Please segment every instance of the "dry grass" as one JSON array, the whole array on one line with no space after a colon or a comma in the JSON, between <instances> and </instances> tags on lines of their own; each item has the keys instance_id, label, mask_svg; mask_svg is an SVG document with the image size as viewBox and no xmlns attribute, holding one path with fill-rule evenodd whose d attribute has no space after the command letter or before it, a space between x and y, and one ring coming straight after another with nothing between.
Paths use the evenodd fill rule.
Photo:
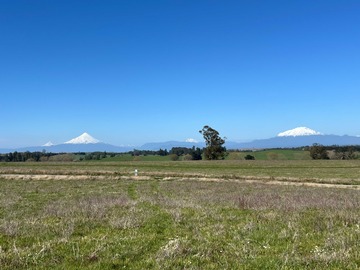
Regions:
<instances>
[{"instance_id":1,"label":"dry grass","mask_svg":"<svg viewBox=\"0 0 360 270\"><path fill-rule=\"evenodd\" d=\"M360 193L356 186L352 189L340 188L336 185L306 186L310 181L300 177L293 180L290 176L268 176L262 180L259 164L254 172L259 175L224 174L223 170L214 173L198 169L183 175L178 171L176 162L173 167L134 177L129 169L127 174L109 170L106 166L96 173L88 172L82 167L71 168L58 166L55 171L46 167L33 169L18 167L11 177L0 177L0 264L2 269L115 269L119 268L144 269L358 269L360 265ZM9 172L15 168L2 168L2 172ZM283 163L273 163L281 168Z\"/></svg>"},{"instance_id":2,"label":"dry grass","mask_svg":"<svg viewBox=\"0 0 360 270\"><path fill-rule=\"evenodd\" d=\"M80 175L95 176L99 175L114 176L130 176L134 175L134 170L138 168L139 176L155 176L164 177L168 176L173 177L180 176L193 177L221 177L226 179L247 177L268 178L278 178L310 180L315 179L319 181L332 179L336 181L346 181L349 183L359 184L360 160L329 160L325 161L317 160L293 160L255 161L227 160L227 161L205 161L153 162L148 161L134 162L114 162L48 163L0 163L0 174L55 175Z\"/></svg>"}]
</instances>

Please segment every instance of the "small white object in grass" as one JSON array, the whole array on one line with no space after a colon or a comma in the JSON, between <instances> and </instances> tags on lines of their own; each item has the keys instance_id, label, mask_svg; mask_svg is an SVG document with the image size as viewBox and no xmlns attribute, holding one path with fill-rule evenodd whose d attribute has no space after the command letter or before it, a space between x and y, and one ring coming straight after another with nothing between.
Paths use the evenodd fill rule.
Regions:
<instances>
[{"instance_id":1,"label":"small white object in grass","mask_svg":"<svg viewBox=\"0 0 360 270\"><path fill-rule=\"evenodd\" d=\"M135 176L139 175L138 174L138 170L136 168L134 172Z\"/></svg>"}]
</instances>

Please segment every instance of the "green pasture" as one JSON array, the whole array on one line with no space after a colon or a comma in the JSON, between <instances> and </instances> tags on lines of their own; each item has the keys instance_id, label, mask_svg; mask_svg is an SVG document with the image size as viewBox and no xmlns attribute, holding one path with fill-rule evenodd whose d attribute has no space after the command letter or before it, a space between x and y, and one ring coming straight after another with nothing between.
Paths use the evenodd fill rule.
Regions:
<instances>
[{"instance_id":1,"label":"green pasture","mask_svg":"<svg viewBox=\"0 0 360 270\"><path fill-rule=\"evenodd\" d=\"M275 149L271 150L267 150L236 152L230 152L227 158L229 160L243 160L246 155L250 155L254 156L256 160L311 160L310 156L309 151L302 150L282 149Z\"/></svg>"},{"instance_id":2,"label":"green pasture","mask_svg":"<svg viewBox=\"0 0 360 270\"><path fill-rule=\"evenodd\" d=\"M257 160L311 160L310 153L308 150L290 149L268 149L264 150L244 151L230 151L224 160L245 160L245 156L249 155L253 156ZM118 162L127 161L173 161L173 155L162 156L156 155L146 155L132 156L131 154L123 153L112 156L108 153L106 158L102 158L99 160L91 160L91 162L110 162L114 161ZM73 154L73 161L79 161L86 158L84 154ZM179 161L186 160L185 156L179 156L178 159ZM61 155L59 156L52 157L53 160L61 159ZM358 151L354 155L359 156ZM70 157L67 153L67 161ZM102 156L103 152L100 156Z\"/></svg>"},{"instance_id":3,"label":"green pasture","mask_svg":"<svg viewBox=\"0 0 360 270\"><path fill-rule=\"evenodd\" d=\"M178 161L143 161L139 161L10 163L0 163L0 269L360 269L360 191L357 187L360 177L360 161L271 160ZM287 184L296 181L303 183L327 183L329 187L297 186ZM330 184L339 184L352 185L347 188L338 188ZM267 184L274 180L279 180L277 184ZM134 176L135 167L139 173L138 177ZM252 178L260 181L247 182Z\"/></svg>"},{"instance_id":4,"label":"green pasture","mask_svg":"<svg viewBox=\"0 0 360 270\"><path fill-rule=\"evenodd\" d=\"M0 163L0 173L14 174L53 174L79 175L81 174L90 175L105 174L109 176L121 176L128 177L133 176L136 168L140 176L157 177L158 179L168 177L188 178L213 177L225 179L252 179L298 181L305 181L325 183L354 184L356 185L360 183L360 160L253 160L249 161L243 160L197 161L117 161L61 162L36 162L14 163Z\"/></svg>"},{"instance_id":5,"label":"green pasture","mask_svg":"<svg viewBox=\"0 0 360 270\"><path fill-rule=\"evenodd\" d=\"M244 160L245 155L250 155L254 156L256 160L311 160L310 156L309 151L302 150L284 149L275 149L271 150L246 151L236 152L230 152L226 158L226 160ZM155 155L139 156L133 156L129 154L119 154L114 157L108 157L101 160L102 162L117 161L167 161L171 160L171 156L159 156ZM180 160L183 160L183 157L179 157Z\"/></svg>"}]
</instances>

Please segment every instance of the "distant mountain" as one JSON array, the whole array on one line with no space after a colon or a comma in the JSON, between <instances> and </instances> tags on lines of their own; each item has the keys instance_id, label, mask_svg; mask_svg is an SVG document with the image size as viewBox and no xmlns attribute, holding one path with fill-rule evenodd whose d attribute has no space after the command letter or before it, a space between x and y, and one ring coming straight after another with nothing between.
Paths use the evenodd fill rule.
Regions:
<instances>
[{"instance_id":1,"label":"distant mountain","mask_svg":"<svg viewBox=\"0 0 360 270\"><path fill-rule=\"evenodd\" d=\"M53 146L54 144L50 141L45 144L41 146L49 147L47 146Z\"/></svg>"},{"instance_id":2,"label":"distant mountain","mask_svg":"<svg viewBox=\"0 0 360 270\"><path fill-rule=\"evenodd\" d=\"M61 144L45 147L44 146L38 147L32 147L17 149L16 151L20 152L29 151L31 152L36 151L41 151L45 150L47 152L58 153L62 152L66 153L81 152L98 152L96 151L105 152L103 151L110 152L127 152L133 150L133 147L122 147L104 143L80 144L67 144L63 143L65 144Z\"/></svg>"},{"instance_id":3,"label":"distant mountain","mask_svg":"<svg viewBox=\"0 0 360 270\"><path fill-rule=\"evenodd\" d=\"M141 146L116 146L104 143L85 132L81 135L64 143L55 145L49 142L41 146L17 148L18 149L0 149L0 153L7 153L16 151L21 152L29 151L31 152L44 150L48 152L58 153L61 152L94 152L98 151L115 152L126 152L131 151L134 149L156 151L160 149L164 149L170 150L174 147L187 147L185 148L197 147L201 148L205 147L205 143L196 141L192 139L188 139L185 141L172 141L152 143L147 143ZM360 137L352 136L325 135L317 131L304 127L299 127L294 129L285 131L280 133L275 137L267 139L256 140L245 143L240 143L229 141L226 142L225 146L229 149L256 149L279 148L290 148L306 146L310 146L316 143L328 146L335 145L343 146L350 145L360 145Z\"/></svg>"},{"instance_id":4,"label":"distant mountain","mask_svg":"<svg viewBox=\"0 0 360 270\"><path fill-rule=\"evenodd\" d=\"M360 137L351 136L343 135L345 136L331 135L309 135L307 136L279 137L269 138L270 139L255 140L251 142L245 143L233 143L229 149L255 149L278 148L290 148L306 146L310 146L316 143L328 146L335 145L343 146L350 145L360 145Z\"/></svg>"},{"instance_id":5,"label":"distant mountain","mask_svg":"<svg viewBox=\"0 0 360 270\"><path fill-rule=\"evenodd\" d=\"M298 127L291 130L289 130L282 132L277 135L279 137L285 137L294 136L292 137L301 136L305 136L318 135L322 135L322 133L316 131L306 127Z\"/></svg>"},{"instance_id":6,"label":"distant mountain","mask_svg":"<svg viewBox=\"0 0 360 270\"><path fill-rule=\"evenodd\" d=\"M276 148L291 148L311 145L315 143L319 143L325 145L349 145L360 144L360 138L356 137L348 136L324 135L319 132L306 127L297 127L297 128L279 133L276 137L268 139L256 140L245 143L239 143L231 141L226 141L225 145L227 149L253 149ZM148 143L140 147L141 150L154 150L165 149L169 150L174 147L185 147L189 148L194 146L202 148L206 145L204 143L188 142L168 141L170 142Z\"/></svg>"},{"instance_id":7,"label":"distant mountain","mask_svg":"<svg viewBox=\"0 0 360 270\"><path fill-rule=\"evenodd\" d=\"M126 152L130 151L134 149L134 147L126 146L116 146L109 144L103 143L93 137L86 132L81 135L64 143L60 144L53 144L49 142L41 146L27 147L18 148L14 149L0 149L0 153L7 153L16 151L19 152L24 152L28 151L32 152L39 151L43 151L55 153L60 153L65 152L63 153L84 152L94 152L98 151L102 152L106 151L107 152Z\"/></svg>"},{"instance_id":8,"label":"distant mountain","mask_svg":"<svg viewBox=\"0 0 360 270\"><path fill-rule=\"evenodd\" d=\"M2 148L0 148L0 154L4 153L8 153L16 151L14 149Z\"/></svg>"},{"instance_id":9,"label":"distant mountain","mask_svg":"<svg viewBox=\"0 0 360 270\"><path fill-rule=\"evenodd\" d=\"M86 132L81 135L64 143L65 144L96 144L101 142L97 139L96 139L87 133Z\"/></svg>"},{"instance_id":10,"label":"distant mountain","mask_svg":"<svg viewBox=\"0 0 360 270\"><path fill-rule=\"evenodd\" d=\"M266 139L256 140L246 143L233 143L227 148L232 149L255 149L278 148L289 148L306 146L310 146L316 143L328 146L335 145L343 146L350 145L360 145L360 137L344 135L345 136L333 135L324 135L317 131L310 129L306 127L299 127L294 129L279 133L277 137Z\"/></svg>"}]
</instances>

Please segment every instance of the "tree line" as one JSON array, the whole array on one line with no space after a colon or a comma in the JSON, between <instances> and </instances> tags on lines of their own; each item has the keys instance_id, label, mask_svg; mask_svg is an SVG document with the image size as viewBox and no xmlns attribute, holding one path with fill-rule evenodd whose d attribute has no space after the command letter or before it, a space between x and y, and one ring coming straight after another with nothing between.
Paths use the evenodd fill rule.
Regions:
<instances>
[{"instance_id":1,"label":"tree line","mask_svg":"<svg viewBox=\"0 0 360 270\"><path fill-rule=\"evenodd\" d=\"M171 160L177 160L183 156L185 160L201 160L202 158L203 150L199 148L173 147L170 151L161 149L157 151L145 150L135 150L123 153L106 152L98 152L100 151L90 153L86 152L68 153L52 153L43 151L41 152L17 152L17 151L9 153L4 154L0 154L0 162L31 162L58 161L66 161L68 162L77 160L81 161L100 160L109 157L114 157L118 155L124 155L141 156L154 155L165 156L169 156Z\"/></svg>"},{"instance_id":2,"label":"tree line","mask_svg":"<svg viewBox=\"0 0 360 270\"><path fill-rule=\"evenodd\" d=\"M58 153L35 152L28 152L30 151L24 152L19 152L15 151L10 153L0 155L0 162L17 162L34 161L38 162L43 160L48 159L52 156L59 155Z\"/></svg>"},{"instance_id":3,"label":"tree line","mask_svg":"<svg viewBox=\"0 0 360 270\"><path fill-rule=\"evenodd\" d=\"M174 147L169 151L166 149L161 149L156 151L146 150L140 150L134 149L133 151L127 152L133 156L142 156L153 155L166 156L170 156L172 160L176 160L179 159L174 156L181 157L181 156L188 157L184 159L191 160L201 160L202 158L203 150L198 147L196 149L194 145L192 148L180 147Z\"/></svg>"},{"instance_id":4,"label":"tree line","mask_svg":"<svg viewBox=\"0 0 360 270\"><path fill-rule=\"evenodd\" d=\"M311 146L305 149L309 151L311 159L339 159L344 160L357 159L358 157L356 154L356 152L360 151L360 146L339 146L335 145L331 146L326 146L316 143Z\"/></svg>"}]
</instances>

